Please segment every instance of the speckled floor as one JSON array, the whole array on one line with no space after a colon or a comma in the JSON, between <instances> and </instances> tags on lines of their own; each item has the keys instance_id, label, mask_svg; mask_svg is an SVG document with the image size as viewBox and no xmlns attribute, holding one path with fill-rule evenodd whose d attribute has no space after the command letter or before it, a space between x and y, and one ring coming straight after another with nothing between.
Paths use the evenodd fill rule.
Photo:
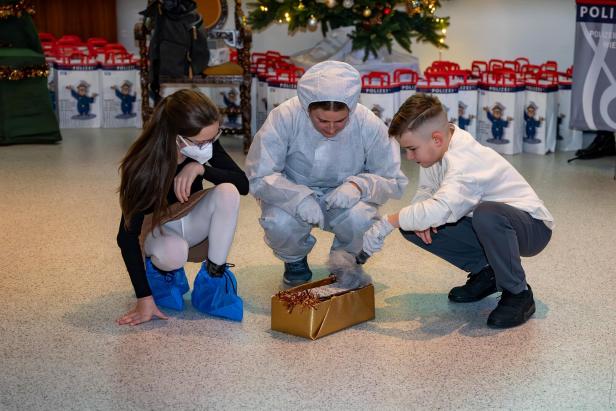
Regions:
<instances>
[{"instance_id":1,"label":"speckled floor","mask_svg":"<svg viewBox=\"0 0 616 411\"><path fill-rule=\"evenodd\" d=\"M242 324L205 317L189 307L182 313L172 313L169 321L156 321L135 328L117 326L114 320L135 302L115 239L120 213L115 190L118 184L117 163L138 131L124 130L65 130L62 144L0 147L0 410L136 409L514 409L616 409L616 246L616 187L613 158L567 164L568 153L547 156L519 155L509 159L534 186L558 221L550 246L539 256L525 260L529 281L533 286L538 310L532 320L519 328L501 331L487 329L484 321L496 302L496 295L476 304L456 305L447 302L448 289L465 281L464 273L405 242L398 234L388 237L385 250L365 266L375 279L377 312L376 319L313 342L270 331L269 298L281 287L281 265L263 243L256 202L250 197L243 197L239 227L231 254L246 309ZM309 259L318 277L326 276L325 262L332 236L317 232L318 243ZM409 202L418 175L414 164L404 163L411 182L403 201L386 204L385 213ZM242 163L239 141L225 137L224 143ZM192 280L199 266L191 264L186 270Z\"/></svg>"}]
</instances>

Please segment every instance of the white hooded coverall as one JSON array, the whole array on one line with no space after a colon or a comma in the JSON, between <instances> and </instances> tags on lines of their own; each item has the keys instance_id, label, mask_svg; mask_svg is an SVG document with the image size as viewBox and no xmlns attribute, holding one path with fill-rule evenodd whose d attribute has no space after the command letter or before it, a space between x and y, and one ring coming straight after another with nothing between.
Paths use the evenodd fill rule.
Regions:
<instances>
[{"instance_id":1,"label":"white hooded coverall","mask_svg":"<svg viewBox=\"0 0 616 411\"><path fill-rule=\"evenodd\" d=\"M286 262L298 261L310 252L316 241L310 233L312 226L297 217L297 206L308 196L314 196L324 213L324 229L335 234L332 250L343 249L355 255L362 249L363 234L378 217L378 207L391 198L400 198L409 181L400 170L400 147L396 140L388 136L386 125L366 107L358 103L361 87L360 73L350 65L335 61L327 61L315 65L307 71L298 82L298 96L290 99L273 109L255 136L246 159L246 173L250 183L250 191L259 202L262 212L260 223L265 232L265 241L277 257ZM312 102L335 101L345 103L350 111L347 126L332 138L327 138L314 128L307 110ZM337 208L326 209L323 199L326 194L347 181L355 182L361 189L361 200L349 209Z\"/></svg>"}]
</instances>

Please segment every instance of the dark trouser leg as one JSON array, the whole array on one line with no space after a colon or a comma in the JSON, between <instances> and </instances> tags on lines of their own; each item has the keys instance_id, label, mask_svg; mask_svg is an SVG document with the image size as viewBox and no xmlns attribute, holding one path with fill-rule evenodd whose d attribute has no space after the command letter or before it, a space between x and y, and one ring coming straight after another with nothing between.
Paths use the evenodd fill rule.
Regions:
<instances>
[{"instance_id":1,"label":"dark trouser leg","mask_svg":"<svg viewBox=\"0 0 616 411\"><path fill-rule=\"evenodd\" d=\"M525 212L505 204L493 202L483 202L478 205L474 212L472 220L472 226L485 252L488 261L495 273L497 286L500 290L504 289L514 294L518 294L526 288L525 273L521 264L521 256L534 256L544 249L551 237L552 231L540 220L535 219Z\"/></svg>"},{"instance_id":2,"label":"dark trouser leg","mask_svg":"<svg viewBox=\"0 0 616 411\"><path fill-rule=\"evenodd\" d=\"M409 241L421 248L443 259L462 270L471 273L477 273L489 263L486 256L474 230L473 231L472 218L465 217L453 224L447 224L437 228L437 234L431 232L432 244L425 244L413 231L408 231L400 230L401 234Z\"/></svg>"}]
</instances>

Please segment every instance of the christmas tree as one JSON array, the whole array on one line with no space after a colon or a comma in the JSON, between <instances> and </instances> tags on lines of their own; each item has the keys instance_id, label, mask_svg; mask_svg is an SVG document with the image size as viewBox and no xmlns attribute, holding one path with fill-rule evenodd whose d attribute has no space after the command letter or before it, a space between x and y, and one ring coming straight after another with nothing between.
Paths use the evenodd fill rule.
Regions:
<instances>
[{"instance_id":1,"label":"christmas tree","mask_svg":"<svg viewBox=\"0 0 616 411\"><path fill-rule=\"evenodd\" d=\"M58 123L54 114L47 82L48 68L39 37L31 16L35 10L26 0L0 0L0 145L31 143L55 143L61 139Z\"/></svg>"},{"instance_id":2,"label":"christmas tree","mask_svg":"<svg viewBox=\"0 0 616 411\"><path fill-rule=\"evenodd\" d=\"M430 43L440 48L446 48L445 36L449 21L449 17L438 17L434 14L440 6L440 0L407 0L403 1L387 0L260 0L249 5L253 8L249 15L249 23L257 30L262 29L275 22L288 25L290 34L300 28L315 30L320 22L324 36L329 29L353 25L355 29L351 36L354 50L365 50L364 59L365 61L371 52L376 58L380 49L385 46L391 54L393 40L410 53L412 40Z\"/></svg>"}]
</instances>

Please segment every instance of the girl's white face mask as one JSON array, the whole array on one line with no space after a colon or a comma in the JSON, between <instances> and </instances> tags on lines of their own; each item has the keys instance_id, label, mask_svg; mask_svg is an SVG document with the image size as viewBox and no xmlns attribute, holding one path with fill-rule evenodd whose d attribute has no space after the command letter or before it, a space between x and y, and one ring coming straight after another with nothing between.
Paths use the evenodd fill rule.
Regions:
<instances>
[{"instance_id":1,"label":"girl's white face mask","mask_svg":"<svg viewBox=\"0 0 616 411\"><path fill-rule=\"evenodd\" d=\"M201 164L204 164L212 158L213 154L213 142L205 143L201 145L194 145L194 143L187 142L182 136L178 135L178 136L182 141L185 145L180 150L181 154L192 159L193 159Z\"/></svg>"}]
</instances>

